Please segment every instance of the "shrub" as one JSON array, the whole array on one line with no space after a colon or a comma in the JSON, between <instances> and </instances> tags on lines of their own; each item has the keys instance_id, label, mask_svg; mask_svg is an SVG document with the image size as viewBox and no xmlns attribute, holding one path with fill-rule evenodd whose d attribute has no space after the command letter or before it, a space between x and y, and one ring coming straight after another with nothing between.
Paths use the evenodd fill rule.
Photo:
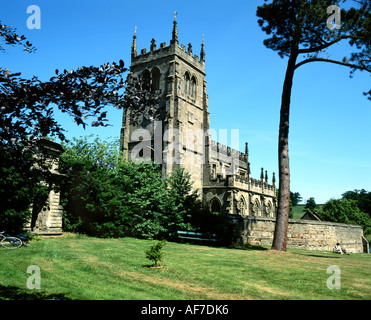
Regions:
<instances>
[{"instance_id":1,"label":"shrub","mask_svg":"<svg viewBox=\"0 0 371 320\"><path fill-rule=\"evenodd\" d=\"M64 230L83 233L94 236L103 237L121 237L128 236L149 239L175 239L177 230L192 229L190 216L197 211L198 204L197 195L192 189L192 185L189 174L183 169L177 169L166 177L162 176L161 168L155 164L149 164L128 162L121 159L118 149L118 142L102 141L98 138L91 142L87 138L75 139L70 144L64 144L65 153L61 156L60 167L60 172L65 175L61 183L61 199L64 210Z\"/></svg>"},{"instance_id":2,"label":"shrub","mask_svg":"<svg viewBox=\"0 0 371 320\"><path fill-rule=\"evenodd\" d=\"M158 241L147 250L146 249L145 255L146 253L146 258L150 260L150 261L154 261L154 266L157 266L158 261L162 261L163 255L162 249L166 244L167 243L166 240L161 240L163 241Z\"/></svg>"}]
</instances>

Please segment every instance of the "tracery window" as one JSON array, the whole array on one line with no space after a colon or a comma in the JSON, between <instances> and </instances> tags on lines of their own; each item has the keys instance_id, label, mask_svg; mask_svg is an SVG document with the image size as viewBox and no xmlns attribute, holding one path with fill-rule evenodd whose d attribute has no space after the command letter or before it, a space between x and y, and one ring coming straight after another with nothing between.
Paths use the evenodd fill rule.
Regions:
<instances>
[{"instance_id":1,"label":"tracery window","mask_svg":"<svg viewBox=\"0 0 371 320\"><path fill-rule=\"evenodd\" d=\"M240 215L245 215L246 213L246 203L243 197L241 195L241 197L237 204L237 208Z\"/></svg>"},{"instance_id":2,"label":"tracery window","mask_svg":"<svg viewBox=\"0 0 371 320\"><path fill-rule=\"evenodd\" d=\"M257 216L261 215L260 214L260 201L257 199L255 199L254 203L253 201L252 210L252 215Z\"/></svg>"},{"instance_id":3,"label":"tracery window","mask_svg":"<svg viewBox=\"0 0 371 320\"><path fill-rule=\"evenodd\" d=\"M272 216L273 210L273 206L271 201L269 201L266 207L266 214L268 217Z\"/></svg>"}]
</instances>

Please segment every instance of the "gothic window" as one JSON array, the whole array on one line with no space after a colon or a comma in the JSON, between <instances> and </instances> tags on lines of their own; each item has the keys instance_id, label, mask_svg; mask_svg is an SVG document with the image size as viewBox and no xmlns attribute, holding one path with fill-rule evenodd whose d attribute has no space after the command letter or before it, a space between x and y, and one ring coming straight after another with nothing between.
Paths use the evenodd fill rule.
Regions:
<instances>
[{"instance_id":1,"label":"gothic window","mask_svg":"<svg viewBox=\"0 0 371 320\"><path fill-rule=\"evenodd\" d=\"M186 72L185 75L185 86L184 91L185 89L185 94L188 95L190 94L190 76L188 72Z\"/></svg>"},{"instance_id":2,"label":"gothic window","mask_svg":"<svg viewBox=\"0 0 371 320\"><path fill-rule=\"evenodd\" d=\"M160 89L160 71L156 66L152 71L152 91L155 91Z\"/></svg>"},{"instance_id":3,"label":"gothic window","mask_svg":"<svg viewBox=\"0 0 371 320\"><path fill-rule=\"evenodd\" d=\"M243 197L241 195L241 197L237 204L237 208L240 215L245 215L246 213L246 203Z\"/></svg>"},{"instance_id":4,"label":"gothic window","mask_svg":"<svg viewBox=\"0 0 371 320\"><path fill-rule=\"evenodd\" d=\"M266 215L269 217L273 216L273 206L271 201L269 201L266 207Z\"/></svg>"},{"instance_id":5,"label":"gothic window","mask_svg":"<svg viewBox=\"0 0 371 320\"><path fill-rule=\"evenodd\" d=\"M193 97L196 97L196 79L193 75L191 81L190 95Z\"/></svg>"},{"instance_id":6,"label":"gothic window","mask_svg":"<svg viewBox=\"0 0 371 320\"><path fill-rule=\"evenodd\" d=\"M252 210L252 215L255 216L260 216L260 201L257 199L255 199L254 203L253 201Z\"/></svg>"},{"instance_id":7,"label":"gothic window","mask_svg":"<svg viewBox=\"0 0 371 320\"><path fill-rule=\"evenodd\" d=\"M143 82L142 89L145 90L149 90L150 88L150 84L151 76L149 71L147 70L145 70L142 74L142 78Z\"/></svg>"},{"instance_id":8,"label":"gothic window","mask_svg":"<svg viewBox=\"0 0 371 320\"><path fill-rule=\"evenodd\" d=\"M214 214L220 214L221 212L221 204L219 200L219 199L216 198L216 197L211 201L210 206L211 212Z\"/></svg>"}]
</instances>

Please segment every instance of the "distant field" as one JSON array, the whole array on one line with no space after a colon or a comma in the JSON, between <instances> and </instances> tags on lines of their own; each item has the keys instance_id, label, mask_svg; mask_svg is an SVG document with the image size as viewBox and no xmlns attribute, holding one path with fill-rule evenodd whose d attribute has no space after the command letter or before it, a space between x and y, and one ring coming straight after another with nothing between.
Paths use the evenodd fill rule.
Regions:
<instances>
[{"instance_id":1,"label":"distant field","mask_svg":"<svg viewBox=\"0 0 371 320\"><path fill-rule=\"evenodd\" d=\"M144 252L154 241L129 238L119 239L103 239L69 236L64 238L46 239L32 242L31 246L14 250L0 249L0 299L84 299L88 300L103 299L117 299L121 300L134 299L142 300L147 299L195 300L204 299L363 299L371 299L371 255L363 254L338 255L330 252L321 252L292 249L285 253L272 251L262 247L253 247L247 250L169 243L164 248L165 256L161 268L151 268ZM30 265L37 265L41 271L41 290L29 290L26 285L29 275L25 272ZM327 288L327 281L330 276L326 271L328 267L336 265L341 271L341 289L331 289Z\"/></svg>"},{"instance_id":2,"label":"distant field","mask_svg":"<svg viewBox=\"0 0 371 320\"><path fill-rule=\"evenodd\" d=\"M298 205L293 207L293 219L301 219L301 218L305 213L305 206L304 204L300 204ZM319 209L322 205L317 205Z\"/></svg>"},{"instance_id":3,"label":"distant field","mask_svg":"<svg viewBox=\"0 0 371 320\"><path fill-rule=\"evenodd\" d=\"M296 205L298 206L294 206L292 210L293 210L293 219L301 219L301 218L304 214L305 212L304 211L305 205Z\"/></svg>"}]
</instances>

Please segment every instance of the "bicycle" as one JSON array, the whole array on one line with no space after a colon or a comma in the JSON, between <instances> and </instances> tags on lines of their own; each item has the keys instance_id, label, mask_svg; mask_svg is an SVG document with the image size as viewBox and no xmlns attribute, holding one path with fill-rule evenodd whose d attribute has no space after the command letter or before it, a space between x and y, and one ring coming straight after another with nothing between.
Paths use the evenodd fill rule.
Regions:
<instances>
[{"instance_id":1,"label":"bicycle","mask_svg":"<svg viewBox=\"0 0 371 320\"><path fill-rule=\"evenodd\" d=\"M4 232L0 232L0 236L3 238L0 243L1 246L8 249L15 249L21 247L23 243L22 240L16 237L5 236L4 233L6 232L2 231Z\"/></svg>"}]
</instances>

